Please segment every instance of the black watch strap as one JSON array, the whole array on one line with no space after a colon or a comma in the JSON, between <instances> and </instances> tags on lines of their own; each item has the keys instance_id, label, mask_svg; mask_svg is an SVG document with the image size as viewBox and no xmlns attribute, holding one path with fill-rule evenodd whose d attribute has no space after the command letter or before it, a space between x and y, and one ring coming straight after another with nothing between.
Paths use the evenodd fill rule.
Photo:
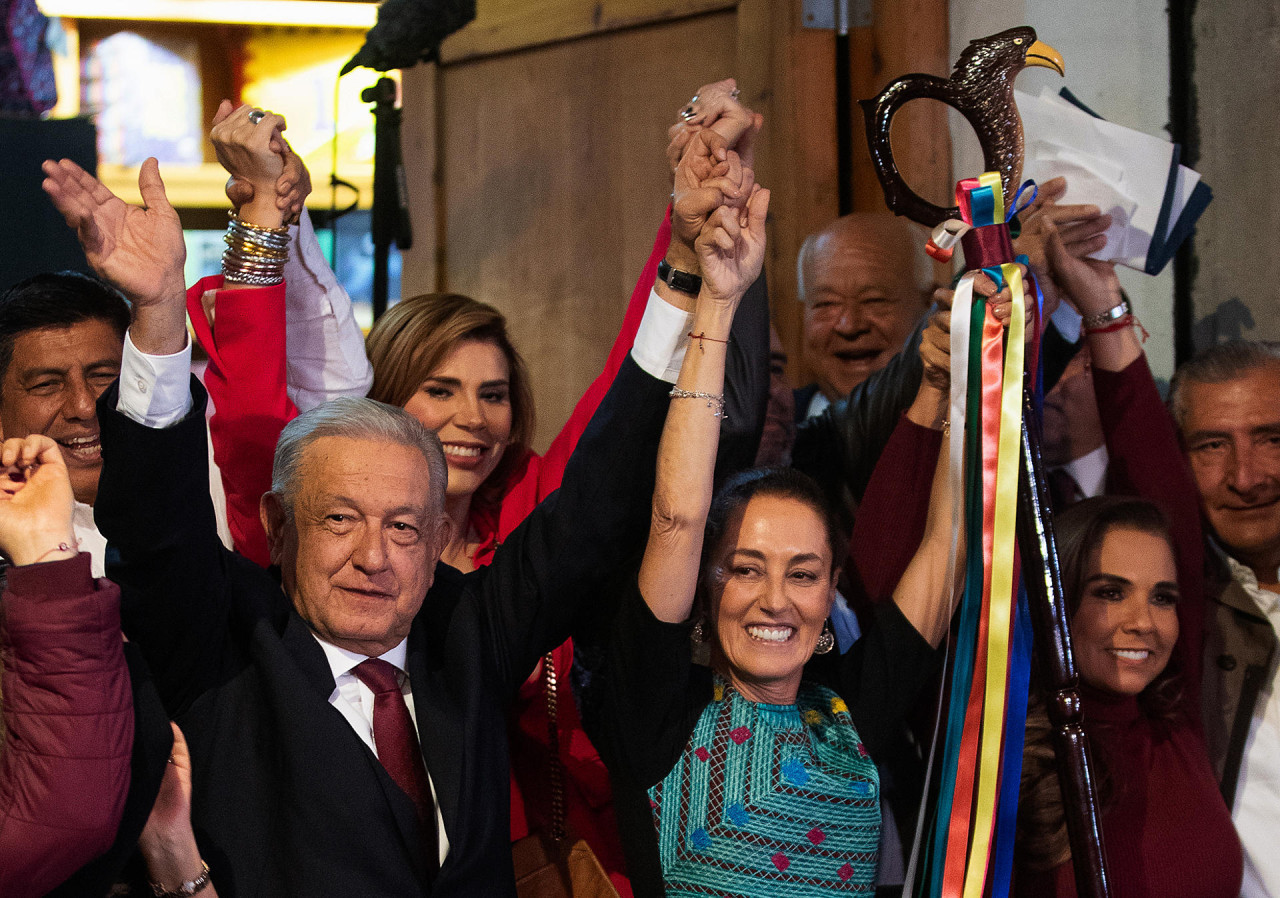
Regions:
<instances>
[{"instance_id":1,"label":"black watch strap","mask_svg":"<svg viewBox=\"0 0 1280 898\"><path fill-rule=\"evenodd\" d=\"M695 296L700 292L702 281L700 276L674 268L664 259L659 262L657 270L657 277L673 290Z\"/></svg>"}]
</instances>

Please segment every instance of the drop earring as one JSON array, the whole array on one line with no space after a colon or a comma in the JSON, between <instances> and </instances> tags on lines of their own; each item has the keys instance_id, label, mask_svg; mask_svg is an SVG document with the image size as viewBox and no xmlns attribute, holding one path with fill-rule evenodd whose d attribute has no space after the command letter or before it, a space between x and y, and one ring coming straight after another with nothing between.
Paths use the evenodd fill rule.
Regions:
<instances>
[{"instance_id":1,"label":"drop earring","mask_svg":"<svg viewBox=\"0 0 1280 898\"><path fill-rule=\"evenodd\" d=\"M819 655L824 655L832 651L836 644L835 636L829 618L824 623L823 629L815 645L814 654Z\"/></svg>"}]
</instances>

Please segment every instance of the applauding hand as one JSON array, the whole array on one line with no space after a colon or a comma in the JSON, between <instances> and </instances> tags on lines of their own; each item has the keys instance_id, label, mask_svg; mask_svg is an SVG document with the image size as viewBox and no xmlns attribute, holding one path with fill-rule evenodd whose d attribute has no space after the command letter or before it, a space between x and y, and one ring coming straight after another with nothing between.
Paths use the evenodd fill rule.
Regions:
<instances>
[{"instance_id":1,"label":"applauding hand","mask_svg":"<svg viewBox=\"0 0 1280 898\"><path fill-rule=\"evenodd\" d=\"M167 199L156 160L150 157L142 164L138 184L143 203L141 207L126 204L97 179L70 160L46 161L42 167L46 177L41 186L76 233L93 270L124 293L137 309L175 299L182 303L185 292L183 273L185 249L180 219Z\"/></svg>"}]
</instances>

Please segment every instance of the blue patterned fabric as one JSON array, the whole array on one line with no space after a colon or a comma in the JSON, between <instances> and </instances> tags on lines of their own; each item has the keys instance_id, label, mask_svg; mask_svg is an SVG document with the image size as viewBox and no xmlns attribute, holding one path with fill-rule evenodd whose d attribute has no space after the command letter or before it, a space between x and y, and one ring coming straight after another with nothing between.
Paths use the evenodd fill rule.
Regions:
<instances>
[{"instance_id":1,"label":"blue patterned fabric","mask_svg":"<svg viewBox=\"0 0 1280 898\"><path fill-rule=\"evenodd\" d=\"M802 683L796 705L784 706L751 703L718 677L713 701L702 712L682 756L662 782L648 790L667 895L768 896L824 895L833 892L873 894L880 826L878 774L858 736L842 699L824 687Z\"/></svg>"}]
</instances>

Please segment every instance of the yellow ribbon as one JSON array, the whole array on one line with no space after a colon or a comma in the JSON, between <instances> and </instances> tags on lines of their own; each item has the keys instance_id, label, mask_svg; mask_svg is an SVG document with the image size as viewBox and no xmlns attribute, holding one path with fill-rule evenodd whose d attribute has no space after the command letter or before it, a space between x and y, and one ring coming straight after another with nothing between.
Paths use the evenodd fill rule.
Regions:
<instances>
[{"instance_id":1,"label":"yellow ribbon","mask_svg":"<svg viewBox=\"0 0 1280 898\"><path fill-rule=\"evenodd\" d=\"M1001 176L998 172L986 172L978 177L979 184L984 187L991 188L993 197L993 222L1002 225L1005 221L1005 209Z\"/></svg>"},{"instance_id":2,"label":"yellow ribbon","mask_svg":"<svg viewBox=\"0 0 1280 898\"><path fill-rule=\"evenodd\" d=\"M1024 352L1025 306L1021 269L1015 264L1003 264L1001 271L1013 298L1008 331L1002 388L993 545L988 642L988 649L978 778L973 827L963 893L964 898L981 898L985 884L998 793L1008 675L1009 646L1013 603L1014 548L1020 453Z\"/></svg>"}]
</instances>

